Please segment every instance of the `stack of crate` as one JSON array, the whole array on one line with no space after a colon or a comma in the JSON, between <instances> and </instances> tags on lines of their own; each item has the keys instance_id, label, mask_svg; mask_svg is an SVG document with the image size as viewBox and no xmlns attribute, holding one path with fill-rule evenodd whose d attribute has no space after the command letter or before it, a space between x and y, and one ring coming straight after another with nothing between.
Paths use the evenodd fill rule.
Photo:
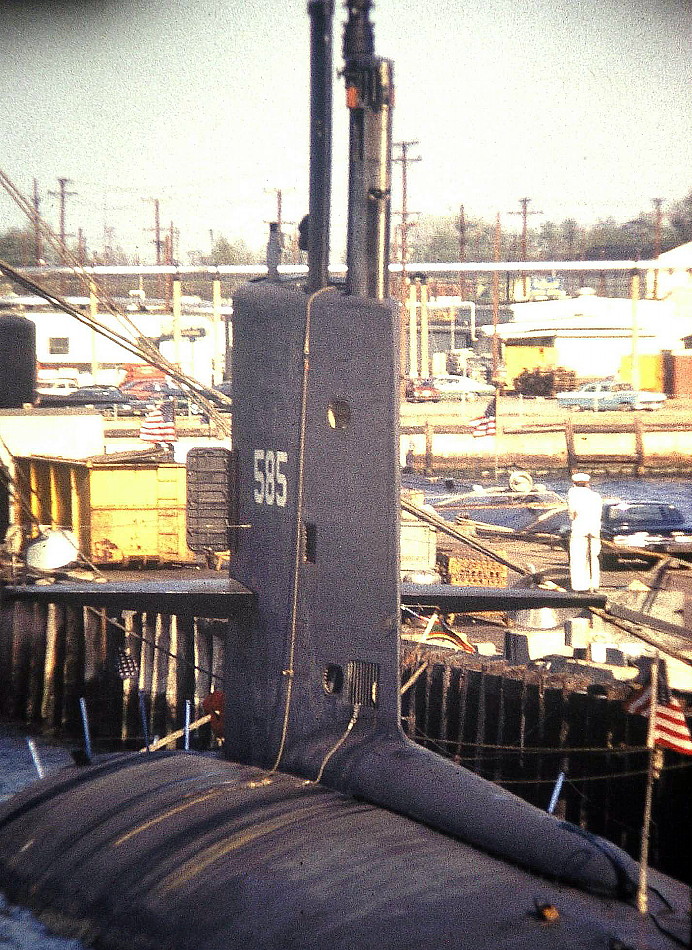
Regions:
<instances>
[{"instance_id":1,"label":"stack of crate","mask_svg":"<svg viewBox=\"0 0 692 950\"><path fill-rule=\"evenodd\" d=\"M477 552L469 550L467 554L440 552L438 559L443 576L448 583L459 586L476 586L503 588L507 586L508 574L508 568L503 564L499 563L492 558ZM504 552L498 552L499 556L504 556Z\"/></svg>"}]
</instances>

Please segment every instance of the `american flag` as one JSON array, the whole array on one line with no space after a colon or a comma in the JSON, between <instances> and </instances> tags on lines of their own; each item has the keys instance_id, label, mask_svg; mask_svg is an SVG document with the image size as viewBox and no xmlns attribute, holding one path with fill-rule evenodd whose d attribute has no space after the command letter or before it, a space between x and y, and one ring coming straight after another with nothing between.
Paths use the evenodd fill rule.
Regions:
<instances>
[{"instance_id":1,"label":"american flag","mask_svg":"<svg viewBox=\"0 0 692 950\"><path fill-rule=\"evenodd\" d=\"M665 662L659 660L659 668L654 742L655 746L671 749L682 754L692 755L692 737L682 707L676 698L672 695L668 686ZM624 707L628 712L645 716L650 716L652 702L651 673L651 666L649 665L644 685L625 702Z\"/></svg>"},{"instance_id":2,"label":"american flag","mask_svg":"<svg viewBox=\"0 0 692 950\"><path fill-rule=\"evenodd\" d=\"M117 663L118 673L121 679L125 680L138 677L139 670L135 660L127 649L121 648L118 652L118 659Z\"/></svg>"},{"instance_id":3,"label":"american flag","mask_svg":"<svg viewBox=\"0 0 692 950\"><path fill-rule=\"evenodd\" d=\"M167 401L146 414L142 421L139 432L139 438L144 441L155 443L171 443L177 441L174 407L172 403Z\"/></svg>"},{"instance_id":4,"label":"american flag","mask_svg":"<svg viewBox=\"0 0 692 950\"><path fill-rule=\"evenodd\" d=\"M487 407L483 416L471 420L469 424L472 429L472 433L474 437L496 436L496 397L493 397Z\"/></svg>"}]
</instances>

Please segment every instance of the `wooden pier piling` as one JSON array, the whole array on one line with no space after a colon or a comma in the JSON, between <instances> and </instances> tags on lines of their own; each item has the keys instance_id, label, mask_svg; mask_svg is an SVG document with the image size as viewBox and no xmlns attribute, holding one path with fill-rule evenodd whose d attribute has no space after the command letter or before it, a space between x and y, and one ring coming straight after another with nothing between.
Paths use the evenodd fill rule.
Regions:
<instances>
[{"instance_id":1,"label":"wooden pier piling","mask_svg":"<svg viewBox=\"0 0 692 950\"><path fill-rule=\"evenodd\" d=\"M402 724L411 738L491 780L542 809L547 809L559 772L566 775L555 814L587 830L606 836L637 858L646 774L646 719L628 714L622 705L627 688L616 682L604 685L576 681L574 676L552 674L459 655L418 647L404 651L402 677L404 683L424 663L424 672L402 696ZM652 846L653 862L662 870L688 882L692 876L688 856L692 846L692 832L686 818L692 776L683 756L667 751L665 769L658 784L654 824L656 836Z\"/></svg>"}]
</instances>

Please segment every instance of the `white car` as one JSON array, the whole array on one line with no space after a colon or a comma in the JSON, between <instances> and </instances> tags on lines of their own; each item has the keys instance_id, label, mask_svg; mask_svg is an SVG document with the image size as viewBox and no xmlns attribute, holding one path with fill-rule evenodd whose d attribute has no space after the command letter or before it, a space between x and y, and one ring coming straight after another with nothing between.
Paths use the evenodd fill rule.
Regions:
<instances>
[{"instance_id":1,"label":"white car","mask_svg":"<svg viewBox=\"0 0 692 950\"><path fill-rule=\"evenodd\" d=\"M652 411L661 407L667 400L666 394L633 389L630 383L605 380L584 384L579 390L556 393L558 407L576 410L590 410L597 411L618 410L622 411L647 410Z\"/></svg>"},{"instance_id":2,"label":"white car","mask_svg":"<svg viewBox=\"0 0 692 950\"><path fill-rule=\"evenodd\" d=\"M48 394L46 395L57 394L70 395L76 391L80 384L76 378L68 377L54 377L56 378L44 379L38 378L36 386L36 392L40 394Z\"/></svg>"},{"instance_id":3,"label":"white car","mask_svg":"<svg viewBox=\"0 0 692 950\"><path fill-rule=\"evenodd\" d=\"M489 396L495 394L495 387L490 384L466 376L450 375L435 376L433 381L443 400L450 400L454 399L472 401L482 396Z\"/></svg>"}]
</instances>

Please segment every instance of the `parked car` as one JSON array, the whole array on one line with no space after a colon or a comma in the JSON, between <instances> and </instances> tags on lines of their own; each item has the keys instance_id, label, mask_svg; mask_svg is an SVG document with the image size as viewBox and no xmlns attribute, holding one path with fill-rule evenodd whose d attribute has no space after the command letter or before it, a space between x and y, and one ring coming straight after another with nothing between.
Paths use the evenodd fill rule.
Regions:
<instances>
[{"instance_id":1,"label":"parked car","mask_svg":"<svg viewBox=\"0 0 692 950\"><path fill-rule=\"evenodd\" d=\"M603 509L601 537L616 546L642 549L649 551L684 556L692 556L692 522L686 521L682 513L674 505L657 501L634 502L618 501L603 504ZM620 555L610 548L603 552L601 559L604 567L617 563Z\"/></svg>"},{"instance_id":2,"label":"parked car","mask_svg":"<svg viewBox=\"0 0 692 950\"><path fill-rule=\"evenodd\" d=\"M135 399L145 401L149 401L160 396L162 399L172 391L181 392L177 387L172 387L169 383L164 380L154 379L140 379L121 385L120 390L130 399Z\"/></svg>"},{"instance_id":3,"label":"parked car","mask_svg":"<svg viewBox=\"0 0 692 950\"><path fill-rule=\"evenodd\" d=\"M488 383L477 380L467 376L455 375L450 374L433 377L434 387L438 390L442 400L463 400L472 401L481 396L489 396L495 394L495 387Z\"/></svg>"},{"instance_id":4,"label":"parked car","mask_svg":"<svg viewBox=\"0 0 692 950\"><path fill-rule=\"evenodd\" d=\"M70 394L79 388L79 383L74 377L55 377L51 379L38 379L36 386L36 393L50 395L54 394L59 395L66 395Z\"/></svg>"},{"instance_id":5,"label":"parked car","mask_svg":"<svg viewBox=\"0 0 692 950\"><path fill-rule=\"evenodd\" d=\"M436 388L432 379L423 379L411 378L406 381L405 394L407 401L414 402L439 402L441 398L441 394Z\"/></svg>"},{"instance_id":6,"label":"parked car","mask_svg":"<svg viewBox=\"0 0 692 950\"><path fill-rule=\"evenodd\" d=\"M93 406L106 415L131 415L142 410L135 400L128 399L116 386L95 385L76 388L72 393L45 393L39 394L38 403L40 407L61 407L65 408Z\"/></svg>"},{"instance_id":7,"label":"parked car","mask_svg":"<svg viewBox=\"0 0 692 950\"><path fill-rule=\"evenodd\" d=\"M661 407L667 398L666 394L633 389L632 384L608 380L587 383L575 391L560 392L556 394L558 406L578 411L583 409L596 411L613 410L654 410Z\"/></svg>"},{"instance_id":8,"label":"parked car","mask_svg":"<svg viewBox=\"0 0 692 950\"><path fill-rule=\"evenodd\" d=\"M220 412L230 412L232 407L231 382L225 381L206 389L200 390L200 395ZM201 402L199 403L186 394L186 398L189 405L190 412L194 414L201 415L205 421L208 421L206 410Z\"/></svg>"},{"instance_id":9,"label":"parked car","mask_svg":"<svg viewBox=\"0 0 692 950\"><path fill-rule=\"evenodd\" d=\"M150 410L165 400L172 401L177 412L186 413L190 408L192 412L197 412L196 404L192 401L186 391L165 381L157 380L141 380L126 384L120 387L123 394L134 402L141 403L146 412Z\"/></svg>"}]
</instances>

